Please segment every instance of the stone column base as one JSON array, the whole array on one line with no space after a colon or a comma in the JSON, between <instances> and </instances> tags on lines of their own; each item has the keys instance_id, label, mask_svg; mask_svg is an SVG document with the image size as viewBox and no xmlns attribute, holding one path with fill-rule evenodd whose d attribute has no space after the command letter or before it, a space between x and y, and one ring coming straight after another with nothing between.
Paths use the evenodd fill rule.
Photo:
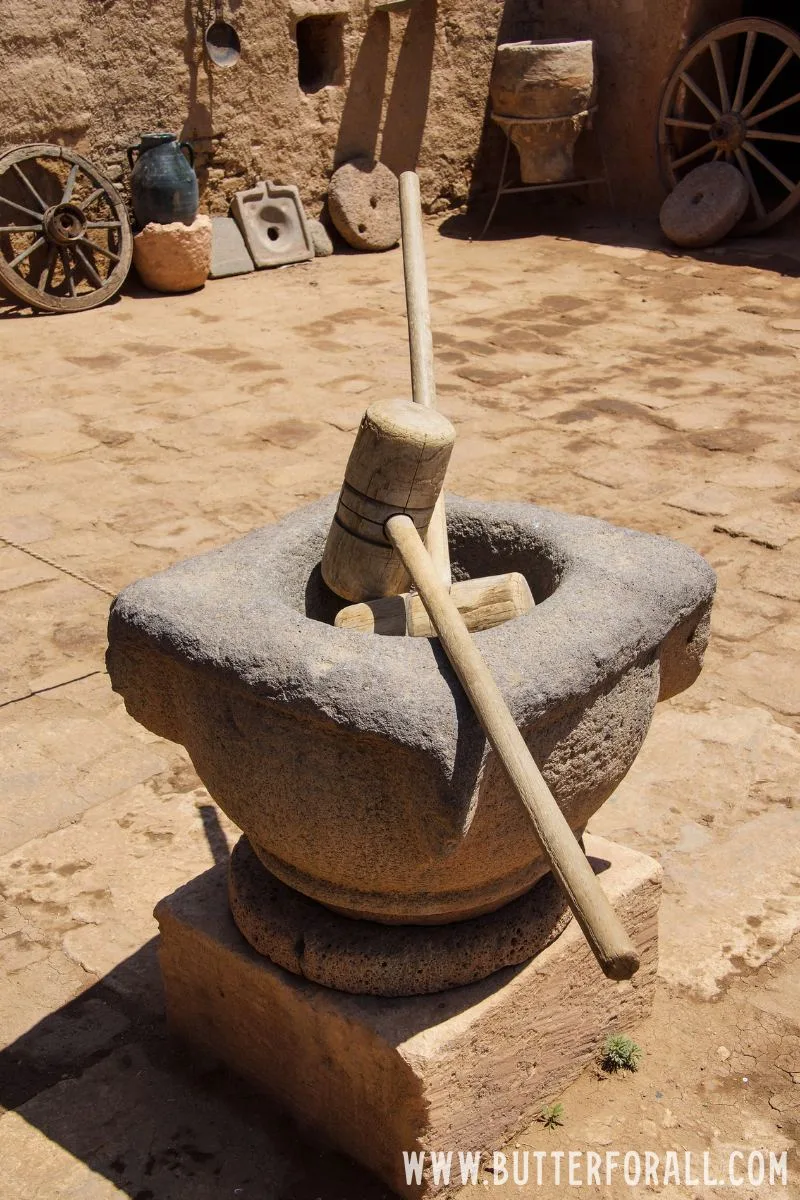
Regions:
<instances>
[{"instance_id":1,"label":"stone column base","mask_svg":"<svg viewBox=\"0 0 800 1200\"><path fill-rule=\"evenodd\" d=\"M151 223L134 236L133 262L143 284L153 291L165 293L183 293L203 287L210 271L212 249L212 225L209 216L197 215L190 226L180 222L165 224Z\"/></svg>"},{"instance_id":2,"label":"stone column base","mask_svg":"<svg viewBox=\"0 0 800 1200\"><path fill-rule=\"evenodd\" d=\"M503 970L478 983L431 995L391 999L340 993L288 973L252 950L235 926L228 907L225 868L210 870L159 903L155 912L161 929L160 958L170 1024L175 1033L211 1053L283 1105L303 1127L371 1170L401 1195L416 1196L446 1192L426 1178L421 1185L406 1186L403 1151L491 1151L507 1144L595 1058L606 1035L633 1027L648 1014L654 997L661 870L654 859L596 837L585 836L586 854L609 863L600 880L641 953L641 968L632 981L617 984L604 978L575 922L528 965Z\"/></svg>"}]
</instances>

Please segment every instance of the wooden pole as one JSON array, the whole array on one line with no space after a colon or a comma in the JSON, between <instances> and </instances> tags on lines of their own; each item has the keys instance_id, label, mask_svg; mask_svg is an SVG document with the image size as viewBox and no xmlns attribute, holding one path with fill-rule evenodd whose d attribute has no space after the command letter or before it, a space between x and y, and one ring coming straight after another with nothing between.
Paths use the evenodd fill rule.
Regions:
<instances>
[{"instance_id":1,"label":"wooden pole","mask_svg":"<svg viewBox=\"0 0 800 1200\"><path fill-rule=\"evenodd\" d=\"M407 171L400 175L400 203L403 258L413 399L417 403L430 408L436 408L436 394L430 312L423 234L419 180L415 172ZM446 586L451 585L451 571L443 493L438 499L428 530L426 541L429 551Z\"/></svg>"},{"instance_id":2,"label":"wooden pole","mask_svg":"<svg viewBox=\"0 0 800 1200\"><path fill-rule=\"evenodd\" d=\"M495 681L469 633L411 519L402 513L388 517L384 527L387 538L398 552L439 635L440 640L486 734L529 815L545 855L566 896L571 909L605 974L615 980L629 979L639 967L639 955L605 895L564 816L541 775Z\"/></svg>"}]
</instances>

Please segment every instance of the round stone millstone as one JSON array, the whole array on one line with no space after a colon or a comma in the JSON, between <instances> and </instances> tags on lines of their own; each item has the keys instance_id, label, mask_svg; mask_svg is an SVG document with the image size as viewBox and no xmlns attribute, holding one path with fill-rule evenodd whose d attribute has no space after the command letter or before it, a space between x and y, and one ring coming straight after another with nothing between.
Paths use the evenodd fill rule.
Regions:
<instances>
[{"instance_id":1,"label":"round stone millstone","mask_svg":"<svg viewBox=\"0 0 800 1200\"><path fill-rule=\"evenodd\" d=\"M341 916L280 882L261 863L244 835L232 852L229 871L229 899L235 923L251 947L281 967L308 980L339 991L393 997L429 994L479 981L503 968L517 965L534 957L559 936L571 919L571 913L554 878L548 874L527 893L489 915L444 925L389 925Z\"/></svg>"},{"instance_id":2,"label":"round stone millstone","mask_svg":"<svg viewBox=\"0 0 800 1200\"><path fill-rule=\"evenodd\" d=\"M711 162L695 168L684 177L663 203L660 213L660 224L665 236L680 247L695 248L713 245L727 235L740 221L747 207L749 196L747 183L738 169L729 163Z\"/></svg>"},{"instance_id":3,"label":"round stone millstone","mask_svg":"<svg viewBox=\"0 0 800 1200\"><path fill-rule=\"evenodd\" d=\"M329 212L335 227L348 244L357 249L368 251L388 250L398 244L400 233L399 181L393 172L383 164L368 158L356 158L337 169L331 178L328 195Z\"/></svg>"}]
</instances>

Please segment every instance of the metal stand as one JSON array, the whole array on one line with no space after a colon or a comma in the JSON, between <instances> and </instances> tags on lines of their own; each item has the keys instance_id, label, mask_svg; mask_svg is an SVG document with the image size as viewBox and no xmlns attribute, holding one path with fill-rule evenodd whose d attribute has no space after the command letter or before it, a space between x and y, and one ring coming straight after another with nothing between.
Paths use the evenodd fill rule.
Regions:
<instances>
[{"instance_id":1,"label":"metal stand","mask_svg":"<svg viewBox=\"0 0 800 1200\"><path fill-rule=\"evenodd\" d=\"M600 155L604 172L598 177L577 179L561 182L514 186L507 186L506 174L511 144L509 132L504 129L505 143L503 162L493 203L485 223L479 235L479 240L485 236L494 216L501 197L505 195L584 187L596 184L605 184L612 209L615 209L614 200L604 154L600 146ZM592 129L591 117L585 128Z\"/></svg>"}]
</instances>

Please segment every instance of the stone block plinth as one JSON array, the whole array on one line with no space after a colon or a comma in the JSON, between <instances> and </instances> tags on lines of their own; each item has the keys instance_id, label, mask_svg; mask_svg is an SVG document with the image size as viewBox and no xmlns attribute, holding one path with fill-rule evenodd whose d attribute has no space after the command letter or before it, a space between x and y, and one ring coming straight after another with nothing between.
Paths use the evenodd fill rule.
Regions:
<instances>
[{"instance_id":1,"label":"stone block plinth","mask_svg":"<svg viewBox=\"0 0 800 1200\"><path fill-rule=\"evenodd\" d=\"M421 1185L406 1186L403 1152L500 1149L536 1117L543 1103L555 1100L597 1055L605 1035L635 1027L648 1014L653 1001L657 960L657 924L661 870L653 858L589 835L585 847L611 901L641 954L641 968L631 981L616 984L604 978L576 923L572 921L558 939L528 964L498 972L482 982L430 995L395 999L341 993L292 975L257 954L239 933L230 914L225 871L217 867L162 900L155 910L161 929L160 958L170 1024L176 1034L216 1056L284 1107L306 1130L365 1165L402 1196L432 1195L438 1190L428 1177Z\"/></svg>"}]
</instances>

